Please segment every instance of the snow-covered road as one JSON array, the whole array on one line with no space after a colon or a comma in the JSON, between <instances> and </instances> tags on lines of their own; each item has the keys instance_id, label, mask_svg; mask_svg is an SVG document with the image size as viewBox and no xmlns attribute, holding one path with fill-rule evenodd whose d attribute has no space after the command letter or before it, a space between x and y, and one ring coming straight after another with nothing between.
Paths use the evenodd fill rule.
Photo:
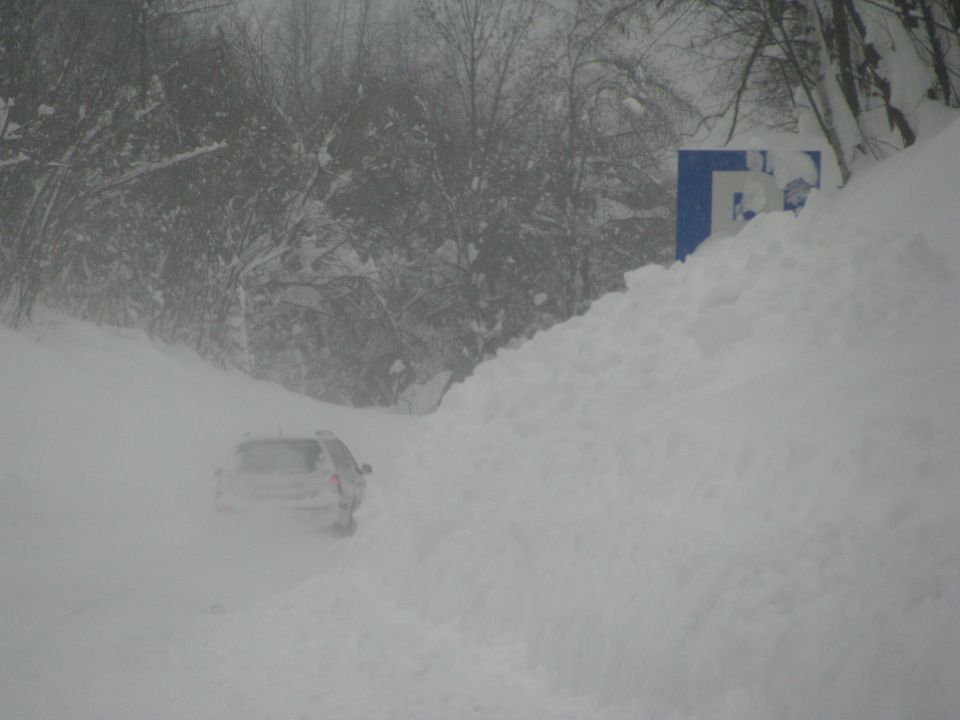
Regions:
<instances>
[{"instance_id":1,"label":"snow-covered road","mask_svg":"<svg viewBox=\"0 0 960 720\"><path fill-rule=\"evenodd\" d=\"M19 719L298 717L378 718L518 718L528 712L540 717L597 717L596 705L564 697L526 664L519 648L464 634L453 625L435 626L397 608L379 589L371 568L355 567L344 540L318 527L309 513L221 513L211 510L204 518L195 513L195 532L170 536L139 526L91 528L75 537L21 537L0 559L4 588L0 617L4 618L0 694L3 717ZM292 673L282 660L292 648L314 660ZM309 633L301 623L304 614L310 616Z\"/></svg>"},{"instance_id":2,"label":"snow-covered road","mask_svg":"<svg viewBox=\"0 0 960 720\"><path fill-rule=\"evenodd\" d=\"M23 533L4 542L0 565L4 589L0 602L4 647L0 694L13 717L99 716L124 696L141 702L149 685L160 696L189 680L189 670L177 656L175 643L215 616L247 608L259 601L285 591L314 575L323 575L337 539L326 535L304 515L243 517L185 507L173 533L135 513L106 524L100 518L77 533L49 527L38 533Z\"/></svg>"}]
</instances>

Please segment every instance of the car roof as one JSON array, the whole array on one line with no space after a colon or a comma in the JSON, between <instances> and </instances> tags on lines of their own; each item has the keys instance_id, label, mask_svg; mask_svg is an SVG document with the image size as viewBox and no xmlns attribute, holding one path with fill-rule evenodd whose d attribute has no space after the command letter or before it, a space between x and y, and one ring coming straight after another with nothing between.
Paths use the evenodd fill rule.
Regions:
<instances>
[{"instance_id":1,"label":"car roof","mask_svg":"<svg viewBox=\"0 0 960 720\"><path fill-rule=\"evenodd\" d=\"M334 433L328 430L318 430L312 435L259 434L245 434L237 445L253 442L287 441L294 442L303 441L334 440L338 439Z\"/></svg>"}]
</instances>

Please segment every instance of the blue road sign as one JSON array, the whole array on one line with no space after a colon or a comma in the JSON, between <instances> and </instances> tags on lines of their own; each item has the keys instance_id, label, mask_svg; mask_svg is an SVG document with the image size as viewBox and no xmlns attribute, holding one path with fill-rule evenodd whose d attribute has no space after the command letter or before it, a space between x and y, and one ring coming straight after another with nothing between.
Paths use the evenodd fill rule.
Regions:
<instances>
[{"instance_id":1,"label":"blue road sign","mask_svg":"<svg viewBox=\"0 0 960 720\"><path fill-rule=\"evenodd\" d=\"M821 155L819 151L777 150L680 150L678 159L677 234L676 258L682 260L710 235L717 233L733 233L758 213L798 209L803 206L810 191L820 186Z\"/></svg>"}]
</instances>

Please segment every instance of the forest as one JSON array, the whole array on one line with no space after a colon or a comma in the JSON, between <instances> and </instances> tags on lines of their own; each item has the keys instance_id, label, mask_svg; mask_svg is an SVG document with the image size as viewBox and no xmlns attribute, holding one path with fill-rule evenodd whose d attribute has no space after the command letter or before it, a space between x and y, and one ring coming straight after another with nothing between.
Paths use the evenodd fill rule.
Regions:
<instances>
[{"instance_id":1,"label":"forest","mask_svg":"<svg viewBox=\"0 0 960 720\"><path fill-rule=\"evenodd\" d=\"M275 0L0 0L0 322L15 328L27 325L38 309L49 308L94 322L138 329L166 342L186 344L207 359L324 400L358 406L402 407L403 390L441 375L462 380L485 357L584 311L594 299L623 287L623 272L648 264L674 262L675 150L705 142L719 147L749 127L818 135L832 148L843 183L866 164L915 143L931 107L960 108L960 0Z\"/></svg>"}]
</instances>

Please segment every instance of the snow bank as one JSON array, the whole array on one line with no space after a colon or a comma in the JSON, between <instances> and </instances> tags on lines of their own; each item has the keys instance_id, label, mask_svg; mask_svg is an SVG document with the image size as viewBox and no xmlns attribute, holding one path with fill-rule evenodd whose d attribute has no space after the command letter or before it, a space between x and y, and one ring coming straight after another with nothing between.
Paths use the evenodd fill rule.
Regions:
<instances>
[{"instance_id":1,"label":"snow bank","mask_svg":"<svg viewBox=\"0 0 960 720\"><path fill-rule=\"evenodd\" d=\"M753 220L737 237L705 243L685 264L628 274L628 291L597 301L590 312L480 366L468 382L450 391L389 491L374 499L379 525L358 542L358 555L380 552L388 586L424 617L455 622L485 636L513 638L525 644L530 662L548 669L562 686L657 717L806 718L936 718L960 716L960 520L960 381L960 299L956 240L960 123L953 123L937 139L883 164L835 201L815 196L799 219L782 213Z\"/></svg>"}]
</instances>

